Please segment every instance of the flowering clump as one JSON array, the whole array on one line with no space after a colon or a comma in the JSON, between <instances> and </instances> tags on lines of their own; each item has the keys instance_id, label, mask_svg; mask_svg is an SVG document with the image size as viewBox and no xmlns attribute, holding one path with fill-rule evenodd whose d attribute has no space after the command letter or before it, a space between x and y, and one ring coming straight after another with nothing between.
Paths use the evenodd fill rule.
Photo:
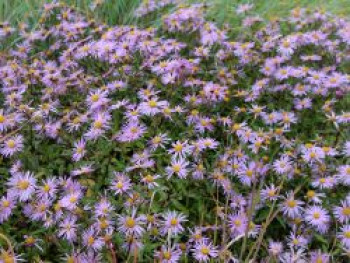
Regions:
<instances>
[{"instance_id":1,"label":"flowering clump","mask_svg":"<svg viewBox=\"0 0 350 263\"><path fill-rule=\"evenodd\" d=\"M87 19L76 11L57 3L46 4L39 25L30 32L25 25L16 30L5 23L0 30L1 40L17 33L19 41L0 60L0 172L2 184L0 192L0 238L5 239L0 255L0 262L57 260L57 255L68 262L195 262L312 262L348 261L350 252L350 170L349 111L349 71L350 47L349 22L322 12L309 13L302 9L293 10L289 18L265 23L258 17L250 15L255 7L243 4L237 11L245 27L245 33L236 35L206 20L206 7L178 5L175 11L163 17L162 27L144 29L133 26L109 27ZM146 1L137 10L137 15L141 17L176 1Z\"/></svg>"}]
</instances>

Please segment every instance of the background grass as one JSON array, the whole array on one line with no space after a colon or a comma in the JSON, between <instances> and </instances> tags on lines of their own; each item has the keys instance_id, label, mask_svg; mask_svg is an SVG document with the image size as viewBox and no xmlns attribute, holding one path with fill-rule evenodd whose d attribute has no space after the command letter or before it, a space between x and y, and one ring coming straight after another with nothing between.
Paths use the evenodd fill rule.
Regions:
<instances>
[{"instance_id":1,"label":"background grass","mask_svg":"<svg viewBox=\"0 0 350 263\"><path fill-rule=\"evenodd\" d=\"M211 18L221 24L227 22L236 25L238 19L235 10L238 4L245 3L254 3L255 7L254 12L265 18L273 18L287 15L290 10L296 7L303 7L311 9L319 8L331 12L340 16L350 16L350 0L254 0L189 0L189 2L202 2L210 4L209 14ZM90 7L95 0L63 0L64 3L74 6L89 17L106 23L111 25L118 24L123 24L138 23L137 19L133 14L136 7L140 4L142 0L97 0L102 3L93 11ZM28 19L34 24L43 4L52 1L44 0L0 0L0 21L8 21L13 24L17 24Z\"/></svg>"}]
</instances>

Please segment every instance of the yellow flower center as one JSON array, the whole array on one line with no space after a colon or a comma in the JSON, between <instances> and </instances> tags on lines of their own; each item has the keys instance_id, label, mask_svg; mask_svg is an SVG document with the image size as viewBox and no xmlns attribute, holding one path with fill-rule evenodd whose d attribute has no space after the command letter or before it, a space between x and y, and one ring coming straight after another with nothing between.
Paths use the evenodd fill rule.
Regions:
<instances>
[{"instance_id":1,"label":"yellow flower center","mask_svg":"<svg viewBox=\"0 0 350 263\"><path fill-rule=\"evenodd\" d=\"M208 247L204 246L201 248L201 253L205 255L208 255L210 251Z\"/></svg>"},{"instance_id":2,"label":"yellow flower center","mask_svg":"<svg viewBox=\"0 0 350 263\"><path fill-rule=\"evenodd\" d=\"M275 196L275 190L269 190L268 192L268 196L271 197Z\"/></svg>"},{"instance_id":3,"label":"yellow flower center","mask_svg":"<svg viewBox=\"0 0 350 263\"><path fill-rule=\"evenodd\" d=\"M77 153L81 154L84 150L84 148L82 147L78 147L77 149Z\"/></svg>"},{"instance_id":4,"label":"yellow flower center","mask_svg":"<svg viewBox=\"0 0 350 263\"><path fill-rule=\"evenodd\" d=\"M27 237L25 240L25 244L31 246L29 245L33 245L35 243L35 239L31 236Z\"/></svg>"},{"instance_id":5,"label":"yellow flower center","mask_svg":"<svg viewBox=\"0 0 350 263\"><path fill-rule=\"evenodd\" d=\"M167 260L170 260L171 258L171 252L166 251L164 252L163 253L163 258Z\"/></svg>"},{"instance_id":6,"label":"yellow flower center","mask_svg":"<svg viewBox=\"0 0 350 263\"><path fill-rule=\"evenodd\" d=\"M319 180L320 184L321 182L322 184L326 182L326 179L324 178L320 178Z\"/></svg>"},{"instance_id":7,"label":"yellow flower center","mask_svg":"<svg viewBox=\"0 0 350 263\"><path fill-rule=\"evenodd\" d=\"M252 177L253 173L253 171L252 170L248 170L247 169L246 174L248 177Z\"/></svg>"},{"instance_id":8,"label":"yellow flower center","mask_svg":"<svg viewBox=\"0 0 350 263\"><path fill-rule=\"evenodd\" d=\"M149 183L154 182L154 179L152 175L148 174L145 178L145 180Z\"/></svg>"},{"instance_id":9,"label":"yellow flower center","mask_svg":"<svg viewBox=\"0 0 350 263\"><path fill-rule=\"evenodd\" d=\"M342 214L346 216L350 216L350 207L344 207L342 211Z\"/></svg>"},{"instance_id":10,"label":"yellow flower center","mask_svg":"<svg viewBox=\"0 0 350 263\"><path fill-rule=\"evenodd\" d=\"M75 117L73 120L73 124L77 124L80 123L80 119L81 121L80 117Z\"/></svg>"},{"instance_id":11,"label":"yellow flower center","mask_svg":"<svg viewBox=\"0 0 350 263\"><path fill-rule=\"evenodd\" d=\"M47 184L45 184L43 188L44 192L46 192L46 193L50 191L51 187Z\"/></svg>"},{"instance_id":12,"label":"yellow flower center","mask_svg":"<svg viewBox=\"0 0 350 263\"><path fill-rule=\"evenodd\" d=\"M22 190L26 190L29 186L29 181L25 180L22 180L17 183L17 187Z\"/></svg>"},{"instance_id":13,"label":"yellow flower center","mask_svg":"<svg viewBox=\"0 0 350 263\"><path fill-rule=\"evenodd\" d=\"M92 245L95 241L95 238L92 236L91 235L88 239L88 245Z\"/></svg>"},{"instance_id":14,"label":"yellow flower center","mask_svg":"<svg viewBox=\"0 0 350 263\"><path fill-rule=\"evenodd\" d=\"M154 100L150 100L148 103L149 107L153 108L157 106L157 102Z\"/></svg>"},{"instance_id":15,"label":"yellow flower center","mask_svg":"<svg viewBox=\"0 0 350 263\"><path fill-rule=\"evenodd\" d=\"M8 200L5 200L2 202L2 206L6 208L10 206L10 202Z\"/></svg>"},{"instance_id":16,"label":"yellow flower center","mask_svg":"<svg viewBox=\"0 0 350 263\"><path fill-rule=\"evenodd\" d=\"M174 151L177 152L181 152L183 148L184 147L180 144L176 144L174 147Z\"/></svg>"},{"instance_id":17,"label":"yellow flower center","mask_svg":"<svg viewBox=\"0 0 350 263\"><path fill-rule=\"evenodd\" d=\"M348 239L350 239L350 231L346 231L348 232L345 232L344 236Z\"/></svg>"},{"instance_id":18,"label":"yellow flower center","mask_svg":"<svg viewBox=\"0 0 350 263\"><path fill-rule=\"evenodd\" d=\"M314 197L315 195L315 191L311 190L310 189L307 193L307 197L310 199Z\"/></svg>"},{"instance_id":19,"label":"yellow flower center","mask_svg":"<svg viewBox=\"0 0 350 263\"><path fill-rule=\"evenodd\" d=\"M153 143L157 144L161 142L161 137L159 136L157 136L153 138Z\"/></svg>"},{"instance_id":20,"label":"yellow flower center","mask_svg":"<svg viewBox=\"0 0 350 263\"><path fill-rule=\"evenodd\" d=\"M7 141L7 146L12 149L15 148L16 144L14 140L11 139Z\"/></svg>"},{"instance_id":21,"label":"yellow flower center","mask_svg":"<svg viewBox=\"0 0 350 263\"><path fill-rule=\"evenodd\" d=\"M7 252L5 251L3 251L0 256L0 257L3 261L5 263L15 263L15 260L13 256Z\"/></svg>"},{"instance_id":22,"label":"yellow flower center","mask_svg":"<svg viewBox=\"0 0 350 263\"><path fill-rule=\"evenodd\" d=\"M320 213L319 212L315 212L313 215L313 216L315 219L319 219L320 217Z\"/></svg>"},{"instance_id":23,"label":"yellow flower center","mask_svg":"<svg viewBox=\"0 0 350 263\"><path fill-rule=\"evenodd\" d=\"M123 183L119 181L120 182L115 183L117 184L115 185L117 189L122 189L123 187Z\"/></svg>"},{"instance_id":24,"label":"yellow flower center","mask_svg":"<svg viewBox=\"0 0 350 263\"><path fill-rule=\"evenodd\" d=\"M291 208L297 207L296 206L297 204L295 200L291 200L287 201L287 206Z\"/></svg>"},{"instance_id":25,"label":"yellow flower center","mask_svg":"<svg viewBox=\"0 0 350 263\"><path fill-rule=\"evenodd\" d=\"M71 203L75 203L77 201L77 197L73 196L71 198L70 196L69 202Z\"/></svg>"},{"instance_id":26,"label":"yellow flower center","mask_svg":"<svg viewBox=\"0 0 350 263\"><path fill-rule=\"evenodd\" d=\"M94 128L99 129L101 129L103 125L104 124L100 121L95 121L94 124Z\"/></svg>"},{"instance_id":27,"label":"yellow flower center","mask_svg":"<svg viewBox=\"0 0 350 263\"><path fill-rule=\"evenodd\" d=\"M172 166L173 171L177 173L181 170L181 166L178 164L176 164Z\"/></svg>"},{"instance_id":28,"label":"yellow flower center","mask_svg":"<svg viewBox=\"0 0 350 263\"><path fill-rule=\"evenodd\" d=\"M128 217L125 222L125 225L129 228L133 228L135 225L135 220L133 218L129 217Z\"/></svg>"},{"instance_id":29,"label":"yellow flower center","mask_svg":"<svg viewBox=\"0 0 350 263\"><path fill-rule=\"evenodd\" d=\"M234 225L238 227L242 225L242 224L241 220L237 219L233 221Z\"/></svg>"},{"instance_id":30,"label":"yellow flower center","mask_svg":"<svg viewBox=\"0 0 350 263\"><path fill-rule=\"evenodd\" d=\"M4 123L5 121L5 116L0 114L0 123Z\"/></svg>"},{"instance_id":31,"label":"yellow flower center","mask_svg":"<svg viewBox=\"0 0 350 263\"><path fill-rule=\"evenodd\" d=\"M346 174L349 175L350 175L350 167L346 169Z\"/></svg>"},{"instance_id":32,"label":"yellow flower center","mask_svg":"<svg viewBox=\"0 0 350 263\"><path fill-rule=\"evenodd\" d=\"M176 218L172 218L170 222L171 226L176 226L178 224L178 220Z\"/></svg>"},{"instance_id":33,"label":"yellow flower center","mask_svg":"<svg viewBox=\"0 0 350 263\"><path fill-rule=\"evenodd\" d=\"M95 94L91 96L91 101L93 102L97 102L99 99L99 95L97 94Z\"/></svg>"}]
</instances>

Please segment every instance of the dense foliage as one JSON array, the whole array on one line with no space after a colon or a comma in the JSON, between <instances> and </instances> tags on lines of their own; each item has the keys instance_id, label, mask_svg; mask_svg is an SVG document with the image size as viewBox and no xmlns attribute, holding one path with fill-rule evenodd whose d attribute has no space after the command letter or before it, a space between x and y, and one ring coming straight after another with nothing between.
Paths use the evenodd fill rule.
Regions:
<instances>
[{"instance_id":1,"label":"dense foliage","mask_svg":"<svg viewBox=\"0 0 350 263\"><path fill-rule=\"evenodd\" d=\"M250 5L242 5L236 10L245 31L238 33L228 27L223 29L206 20L207 5L180 6L163 17L161 27L143 29L132 26L108 27L91 20L63 5L54 2L45 5L39 25L31 31L22 23L17 29L4 22L0 30L1 41L16 39L16 45L0 58L0 176L1 184L0 216L1 262L132 262L308 262L319 263L348 261L350 252L350 143L347 139L350 118L349 95L350 23L322 12L309 13L302 9L293 10L289 18L266 22L249 14ZM176 1L149 1L143 3L135 13L142 18Z\"/></svg>"}]
</instances>

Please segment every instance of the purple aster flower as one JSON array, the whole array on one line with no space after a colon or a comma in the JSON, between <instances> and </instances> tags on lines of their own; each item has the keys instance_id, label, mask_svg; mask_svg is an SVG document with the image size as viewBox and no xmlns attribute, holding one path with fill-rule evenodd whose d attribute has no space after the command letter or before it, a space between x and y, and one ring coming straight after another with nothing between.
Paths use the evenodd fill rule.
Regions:
<instances>
[{"instance_id":1,"label":"purple aster flower","mask_svg":"<svg viewBox=\"0 0 350 263\"><path fill-rule=\"evenodd\" d=\"M287 215L288 217L295 218L301 216L302 208L301 206L305 203L303 202L294 198L294 194L290 192L290 193L287 194L284 201L280 206L281 209L284 215Z\"/></svg>"},{"instance_id":2,"label":"purple aster flower","mask_svg":"<svg viewBox=\"0 0 350 263\"><path fill-rule=\"evenodd\" d=\"M312 207L307 207L305 210L305 220L312 226L317 229L320 233L324 233L328 230L330 218L327 211L321 207L319 206L310 206Z\"/></svg>"},{"instance_id":3,"label":"purple aster flower","mask_svg":"<svg viewBox=\"0 0 350 263\"><path fill-rule=\"evenodd\" d=\"M172 177L175 173L179 178L183 179L187 177L188 171L187 166L190 164L186 160L180 157L178 160L174 159L171 162L171 166L169 166L166 168L167 176L168 174L168 179Z\"/></svg>"},{"instance_id":4,"label":"purple aster flower","mask_svg":"<svg viewBox=\"0 0 350 263\"><path fill-rule=\"evenodd\" d=\"M7 183L9 187L9 191L8 193L12 196L19 199L21 201L26 201L30 199L34 193L35 191L36 183L36 179L32 173L28 172L24 173L19 173L12 176Z\"/></svg>"},{"instance_id":5,"label":"purple aster flower","mask_svg":"<svg viewBox=\"0 0 350 263\"><path fill-rule=\"evenodd\" d=\"M236 213L234 214L228 215L228 226L229 226L232 237L237 237L244 234L246 232L248 225L248 220L245 214L246 213L241 212L240 213Z\"/></svg>"},{"instance_id":6,"label":"purple aster flower","mask_svg":"<svg viewBox=\"0 0 350 263\"><path fill-rule=\"evenodd\" d=\"M348 225L344 225L340 228L340 232L337 235L337 237L345 248L349 250L350 250L350 225L346 224Z\"/></svg>"},{"instance_id":7,"label":"purple aster flower","mask_svg":"<svg viewBox=\"0 0 350 263\"><path fill-rule=\"evenodd\" d=\"M278 174L283 175L281 174L286 174L292 170L292 163L287 155L283 155L280 159L276 160L273 164L274 171Z\"/></svg>"},{"instance_id":8,"label":"purple aster flower","mask_svg":"<svg viewBox=\"0 0 350 263\"><path fill-rule=\"evenodd\" d=\"M254 162L249 162L249 164L248 165L244 164L241 164L239 167L237 172L240 182L245 185L250 186L255 179L256 179L257 175L256 163Z\"/></svg>"},{"instance_id":9,"label":"purple aster flower","mask_svg":"<svg viewBox=\"0 0 350 263\"><path fill-rule=\"evenodd\" d=\"M262 201L268 200L271 201L277 200L280 197L277 195L278 191L278 187L272 184L273 185L267 186L263 189L262 189L260 194L261 196Z\"/></svg>"},{"instance_id":10,"label":"purple aster flower","mask_svg":"<svg viewBox=\"0 0 350 263\"><path fill-rule=\"evenodd\" d=\"M183 142L177 141L177 142L172 144L172 149L168 150L168 153L172 154L174 158L179 157L183 158L185 157L191 153L193 148L191 145L189 145L187 140Z\"/></svg>"},{"instance_id":11,"label":"purple aster flower","mask_svg":"<svg viewBox=\"0 0 350 263\"><path fill-rule=\"evenodd\" d=\"M36 193L37 197L42 198L53 198L55 197L58 190L57 187L57 183L55 178L48 178L44 180L43 179L41 185L37 187Z\"/></svg>"},{"instance_id":12,"label":"purple aster flower","mask_svg":"<svg viewBox=\"0 0 350 263\"><path fill-rule=\"evenodd\" d=\"M206 239L204 239L199 242L195 243L194 247L192 250L194 258L200 262L206 262L213 258L216 258L218 255L218 251L216 247L211 242Z\"/></svg>"},{"instance_id":13,"label":"purple aster flower","mask_svg":"<svg viewBox=\"0 0 350 263\"><path fill-rule=\"evenodd\" d=\"M110 189L116 193L114 194L121 194L126 193L130 190L132 185L131 182L130 178L129 178L124 174L116 172L114 172L114 175L115 177L111 183Z\"/></svg>"},{"instance_id":14,"label":"purple aster flower","mask_svg":"<svg viewBox=\"0 0 350 263\"><path fill-rule=\"evenodd\" d=\"M159 259L160 263L176 263L180 261L180 258L182 254L181 250L178 248L173 247L171 248L163 245L161 248L161 250L156 252L155 255L155 257Z\"/></svg>"},{"instance_id":15,"label":"purple aster flower","mask_svg":"<svg viewBox=\"0 0 350 263\"><path fill-rule=\"evenodd\" d=\"M85 230L82 234L82 241L88 250L98 251L102 249L104 245L104 242L102 238L98 236L95 229L92 227L88 228L90 229Z\"/></svg>"},{"instance_id":16,"label":"purple aster flower","mask_svg":"<svg viewBox=\"0 0 350 263\"><path fill-rule=\"evenodd\" d=\"M151 97L153 98L149 98L148 100L141 103L140 103L139 107L140 113L149 116L153 116L156 114L161 112L164 107L168 106L168 102L166 101L160 101L159 102L158 97Z\"/></svg>"},{"instance_id":17,"label":"purple aster flower","mask_svg":"<svg viewBox=\"0 0 350 263\"><path fill-rule=\"evenodd\" d=\"M85 150L86 145L85 141L82 139L80 139L80 140L74 143L73 153L72 158L72 160L76 162L82 159L86 153L86 148Z\"/></svg>"},{"instance_id":18,"label":"purple aster flower","mask_svg":"<svg viewBox=\"0 0 350 263\"><path fill-rule=\"evenodd\" d=\"M24 146L23 141L23 136L21 135L16 135L14 136L9 138L5 140L3 144L0 148L0 152L3 156L8 157L9 157L23 150Z\"/></svg>"},{"instance_id":19,"label":"purple aster flower","mask_svg":"<svg viewBox=\"0 0 350 263\"><path fill-rule=\"evenodd\" d=\"M78 225L76 224L77 218L74 216L69 216L59 223L59 227L58 236L63 238L72 243L73 242L76 240L77 236L77 229Z\"/></svg>"},{"instance_id":20,"label":"purple aster flower","mask_svg":"<svg viewBox=\"0 0 350 263\"><path fill-rule=\"evenodd\" d=\"M350 165L342 165L338 167L338 174L337 172L336 176L340 181L341 182L345 185L350 185Z\"/></svg>"},{"instance_id":21,"label":"purple aster flower","mask_svg":"<svg viewBox=\"0 0 350 263\"><path fill-rule=\"evenodd\" d=\"M284 248L283 247L283 243L281 242L269 241L269 245L268 250L271 255L275 257L281 254L282 254Z\"/></svg>"},{"instance_id":22,"label":"purple aster flower","mask_svg":"<svg viewBox=\"0 0 350 263\"><path fill-rule=\"evenodd\" d=\"M161 230L161 232L163 235L167 235L170 230L171 235L175 236L184 231L184 229L182 225L183 222L187 221L186 216L181 213L179 213L175 211L168 211L162 215L163 219Z\"/></svg>"},{"instance_id":23,"label":"purple aster flower","mask_svg":"<svg viewBox=\"0 0 350 263\"><path fill-rule=\"evenodd\" d=\"M341 206L335 206L333 210L334 215L337 220L342 223L348 223L350 220L350 199L345 199L347 200L341 201Z\"/></svg>"},{"instance_id":24,"label":"purple aster flower","mask_svg":"<svg viewBox=\"0 0 350 263\"><path fill-rule=\"evenodd\" d=\"M142 226L145 222L144 221L144 217L140 216L136 216L136 210L133 210L131 215L124 215L126 216L119 215L118 218L118 230L125 235L139 237L141 237L145 230Z\"/></svg>"},{"instance_id":25,"label":"purple aster flower","mask_svg":"<svg viewBox=\"0 0 350 263\"><path fill-rule=\"evenodd\" d=\"M3 222L8 220L8 219L11 215L16 205L16 203L15 198L8 194L7 196L3 196L0 201L0 223L4 223Z\"/></svg>"},{"instance_id":26,"label":"purple aster flower","mask_svg":"<svg viewBox=\"0 0 350 263\"><path fill-rule=\"evenodd\" d=\"M322 253L319 249L318 251L312 251L310 254L310 263L329 263L330 261L330 255L326 253Z\"/></svg>"}]
</instances>

